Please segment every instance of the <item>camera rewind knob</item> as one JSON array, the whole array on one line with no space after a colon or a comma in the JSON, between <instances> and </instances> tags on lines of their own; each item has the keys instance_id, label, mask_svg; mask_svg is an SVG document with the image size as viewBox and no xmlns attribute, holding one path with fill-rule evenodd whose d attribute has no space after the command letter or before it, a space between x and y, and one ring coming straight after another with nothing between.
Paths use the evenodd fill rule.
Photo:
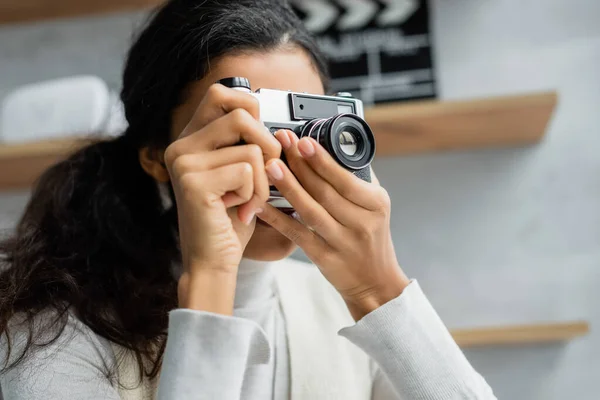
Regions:
<instances>
[{"instance_id":1,"label":"camera rewind knob","mask_svg":"<svg viewBox=\"0 0 600 400\"><path fill-rule=\"evenodd\" d=\"M248 79L243 77L231 77L225 78L216 82L228 87L239 90L246 91L251 91L251 87L250 83Z\"/></svg>"}]
</instances>

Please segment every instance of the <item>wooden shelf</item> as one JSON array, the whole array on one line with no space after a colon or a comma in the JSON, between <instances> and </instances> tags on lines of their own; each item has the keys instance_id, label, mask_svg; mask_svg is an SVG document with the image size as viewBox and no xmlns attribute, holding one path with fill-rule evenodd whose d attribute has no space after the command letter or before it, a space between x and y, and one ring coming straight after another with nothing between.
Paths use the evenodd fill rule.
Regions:
<instances>
[{"instance_id":1,"label":"wooden shelf","mask_svg":"<svg viewBox=\"0 0 600 400\"><path fill-rule=\"evenodd\" d=\"M21 189L29 187L41 174L45 170L49 167L65 157L70 153L90 141L79 139L66 139L62 140L32 143L16 145L0 145L0 190Z\"/></svg>"},{"instance_id":2,"label":"wooden shelf","mask_svg":"<svg viewBox=\"0 0 600 400\"><path fill-rule=\"evenodd\" d=\"M543 137L557 102L557 94L553 91L526 95L462 101L429 101L378 106L365 111L365 116L375 133L377 141L377 155L382 156L406 154L433 151L493 147L506 147L521 146L539 142Z\"/></svg>"},{"instance_id":3,"label":"wooden shelf","mask_svg":"<svg viewBox=\"0 0 600 400\"><path fill-rule=\"evenodd\" d=\"M30 22L34 21L61 18L77 17L115 12L119 12L136 11L145 9L149 9L163 3L163 0L4 0L0 2L0 24Z\"/></svg>"},{"instance_id":4,"label":"wooden shelf","mask_svg":"<svg viewBox=\"0 0 600 400\"><path fill-rule=\"evenodd\" d=\"M589 324L583 320L573 322L508 326L469 329L451 330L452 335L459 346L464 348L488 346L498 346L536 344L566 341L585 335L589 332Z\"/></svg>"},{"instance_id":5,"label":"wooden shelf","mask_svg":"<svg viewBox=\"0 0 600 400\"><path fill-rule=\"evenodd\" d=\"M366 118L373 128L376 136L378 156L397 155L433 151L502 146L517 146L535 143L542 138L556 103L556 93L543 93L531 95L464 101L403 103L392 105L378 106L366 112ZM29 187L44 170L83 144L83 140L73 139L66 139L57 141L5 146L0 145L0 190L24 188Z\"/></svg>"}]
</instances>

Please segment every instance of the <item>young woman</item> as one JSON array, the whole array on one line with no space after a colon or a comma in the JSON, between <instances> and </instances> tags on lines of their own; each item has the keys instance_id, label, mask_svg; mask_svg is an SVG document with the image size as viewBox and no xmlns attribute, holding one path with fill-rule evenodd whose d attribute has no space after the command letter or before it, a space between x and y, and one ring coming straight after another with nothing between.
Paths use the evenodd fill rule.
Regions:
<instances>
[{"instance_id":1,"label":"young woman","mask_svg":"<svg viewBox=\"0 0 600 400\"><path fill-rule=\"evenodd\" d=\"M118 139L89 145L49 170L41 178L14 235L2 244L4 265L0 280L0 384L6 400L45 399L344 399L494 399L491 389L469 364L415 282L408 280L398 265L389 230L390 200L378 183L365 183L342 168L312 139L301 139L286 130L270 135L261 124L258 103L251 95L213 83L231 76L247 77L254 87L324 94L328 86L324 59L292 10L282 0L171 0L155 14L130 51L124 74L122 95L129 127ZM294 207L303 223L265 204L272 182ZM317 267L285 259L299 245ZM284 152L289 168L279 158Z\"/></svg>"}]
</instances>

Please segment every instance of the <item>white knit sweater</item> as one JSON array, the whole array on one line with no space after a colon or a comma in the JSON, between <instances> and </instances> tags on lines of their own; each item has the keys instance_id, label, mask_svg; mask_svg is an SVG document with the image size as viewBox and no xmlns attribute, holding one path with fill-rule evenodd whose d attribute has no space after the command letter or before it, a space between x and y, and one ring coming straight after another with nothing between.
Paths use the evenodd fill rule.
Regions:
<instances>
[{"instance_id":1,"label":"white knit sweater","mask_svg":"<svg viewBox=\"0 0 600 400\"><path fill-rule=\"evenodd\" d=\"M25 364L0 378L6 400L43 399L111 399L143 400L155 398L169 400L207 399L238 400L287 399L300 400L485 399L495 399L490 388L465 359L415 281L396 299L354 323L340 297L314 266L290 260L284 260L268 266L245 262L240 268L234 316L230 317L188 310L173 310L170 316L168 343L159 382L146 382L136 385L137 368L129 354L95 335L80 322L71 319L69 328L58 343L39 352ZM115 369L120 380L127 388L120 388L114 380L102 372L104 366Z\"/></svg>"}]
</instances>

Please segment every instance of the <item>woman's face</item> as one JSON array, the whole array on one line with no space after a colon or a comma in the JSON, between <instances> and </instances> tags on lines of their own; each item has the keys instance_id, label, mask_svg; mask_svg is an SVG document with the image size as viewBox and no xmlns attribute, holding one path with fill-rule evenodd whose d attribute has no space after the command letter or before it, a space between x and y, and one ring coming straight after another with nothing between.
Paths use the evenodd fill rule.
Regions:
<instances>
[{"instance_id":1,"label":"woman's face","mask_svg":"<svg viewBox=\"0 0 600 400\"><path fill-rule=\"evenodd\" d=\"M187 101L174 111L171 136L175 140L190 120L210 85L223 78L237 76L249 78L253 90L260 88L266 88L318 94L324 94L324 88L319 74L307 53L300 49L285 49L262 53L253 53L241 55L224 56L210 65L210 73L203 79L190 86ZM278 232L258 219L256 223L242 229L254 231L243 256L251 259L268 261L279 260L289 255L295 248L294 244ZM230 216L235 216L235 210L230 210Z\"/></svg>"}]
</instances>

